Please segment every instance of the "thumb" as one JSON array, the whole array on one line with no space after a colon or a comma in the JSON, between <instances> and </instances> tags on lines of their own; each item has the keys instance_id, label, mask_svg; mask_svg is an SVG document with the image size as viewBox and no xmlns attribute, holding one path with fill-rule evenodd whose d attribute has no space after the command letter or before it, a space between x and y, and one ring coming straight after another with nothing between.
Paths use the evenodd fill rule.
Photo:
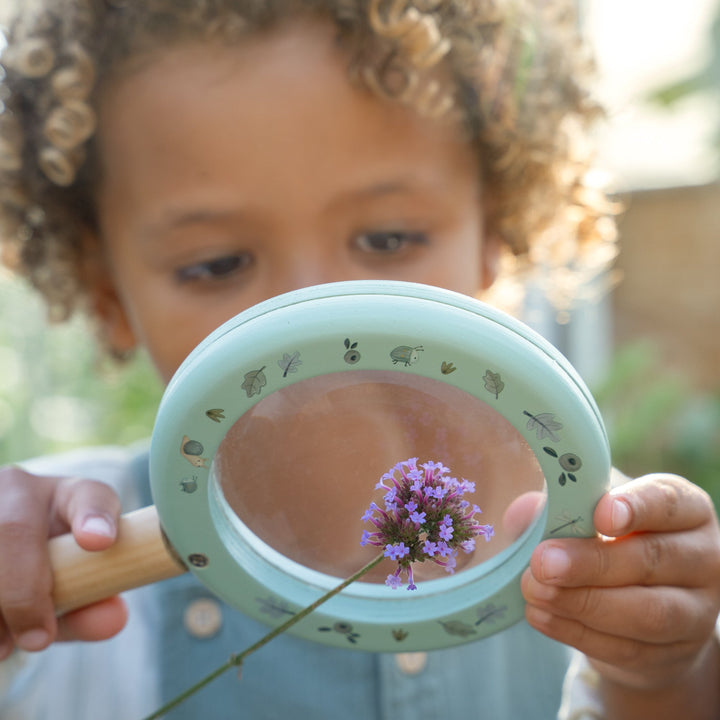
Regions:
<instances>
[{"instance_id":1,"label":"thumb","mask_svg":"<svg viewBox=\"0 0 720 720\"><path fill-rule=\"evenodd\" d=\"M114 490L106 484L97 481L75 478L60 481L55 497L56 506L54 515L60 527L70 528L76 541L83 549L91 551L105 549L113 544L117 536L118 519L121 511L120 501ZM52 527L51 534L59 534L60 530Z\"/></svg>"}]
</instances>

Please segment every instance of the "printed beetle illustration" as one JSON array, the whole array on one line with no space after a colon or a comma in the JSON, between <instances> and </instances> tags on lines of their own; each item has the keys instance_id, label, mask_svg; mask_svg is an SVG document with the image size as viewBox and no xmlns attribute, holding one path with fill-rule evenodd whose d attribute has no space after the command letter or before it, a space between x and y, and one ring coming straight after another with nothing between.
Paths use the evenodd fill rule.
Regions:
<instances>
[{"instance_id":1,"label":"printed beetle illustration","mask_svg":"<svg viewBox=\"0 0 720 720\"><path fill-rule=\"evenodd\" d=\"M405 367L412 365L418 361L419 357L418 353L424 350L423 346L409 347L411 346L399 346L391 351L390 356L394 364L402 363Z\"/></svg>"},{"instance_id":2,"label":"printed beetle illustration","mask_svg":"<svg viewBox=\"0 0 720 720\"><path fill-rule=\"evenodd\" d=\"M200 468L205 468L209 467L206 465L208 458L201 457L204 450L203 444L195 440L191 440L188 436L184 436L182 440L181 449L181 453L186 460L195 467Z\"/></svg>"}]
</instances>

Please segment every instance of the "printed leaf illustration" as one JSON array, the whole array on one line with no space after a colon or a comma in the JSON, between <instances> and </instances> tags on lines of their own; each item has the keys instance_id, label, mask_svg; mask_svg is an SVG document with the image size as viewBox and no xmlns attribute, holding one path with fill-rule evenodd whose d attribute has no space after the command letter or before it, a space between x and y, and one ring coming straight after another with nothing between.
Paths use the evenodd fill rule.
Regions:
<instances>
[{"instance_id":1,"label":"printed leaf illustration","mask_svg":"<svg viewBox=\"0 0 720 720\"><path fill-rule=\"evenodd\" d=\"M499 373L495 373L488 369L483 377L484 381L484 386L486 390L494 394L496 399L505 387L505 385Z\"/></svg>"},{"instance_id":2,"label":"printed leaf illustration","mask_svg":"<svg viewBox=\"0 0 720 720\"><path fill-rule=\"evenodd\" d=\"M262 388L268 383L264 373L265 365L262 368L246 373L244 377L244 381L242 387L246 392L248 398L260 393Z\"/></svg>"},{"instance_id":3,"label":"printed leaf illustration","mask_svg":"<svg viewBox=\"0 0 720 720\"><path fill-rule=\"evenodd\" d=\"M507 606L496 607L493 603L489 603L488 605L477 607L478 619L475 623L476 626L485 623L494 624L496 620L504 618L507 608Z\"/></svg>"},{"instance_id":4,"label":"printed leaf illustration","mask_svg":"<svg viewBox=\"0 0 720 720\"><path fill-rule=\"evenodd\" d=\"M563 428L563 424L555 419L555 413L541 413L534 415L525 410L523 414L530 418L527 423L528 430L535 430L539 441L548 438L557 443L560 439L556 432Z\"/></svg>"},{"instance_id":5,"label":"printed leaf illustration","mask_svg":"<svg viewBox=\"0 0 720 720\"><path fill-rule=\"evenodd\" d=\"M460 637L467 637L476 633L475 629L470 625L458 620L452 620L448 621L438 621L444 629L446 633Z\"/></svg>"},{"instance_id":6,"label":"printed leaf illustration","mask_svg":"<svg viewBox=\"0 0 720 720\"><path fill-rule=\"evenodd\" d=\"M291 616L296 614L286 602L271 596L255 598L258 603L260 612L264 613L275 619L281 618L285 615L289 615Z\"/></svg>"},{"instance_id":7,"label":"printed leaf illustration","mask_svg":"<svg viewBox=\"0 0 720 720\"><path fill-rule=\"evenodd\" d=\"M457 369L453 362L442 361L441 366L441 373L445 375L449 374L453 372Z\"/></svg>"},{"instance_id":8,"label":"printed leaf illustration","mask_svg":"<svg viewBox=\"0 0 720 720\"><path fill-rule=\"evenodd\" d=\"M292 355L284 352L282 360L278 360L278 365L283 372L283 377L287 377L288 373L293 373L297 372L298 368L302 363L299 351L295 351Z\"/></svg>"},{"instance_id":9,"label":"printed leaf illustration","mask_svg":"<svg viewBox=\"0 0 720 720\"><path fill-rule=\"evenodd\" d=\"M206 416L215 422L220 423L225 417L223 409L214 408L216 409L210 409L206 411Z\"/></svg>"}]
</instances>

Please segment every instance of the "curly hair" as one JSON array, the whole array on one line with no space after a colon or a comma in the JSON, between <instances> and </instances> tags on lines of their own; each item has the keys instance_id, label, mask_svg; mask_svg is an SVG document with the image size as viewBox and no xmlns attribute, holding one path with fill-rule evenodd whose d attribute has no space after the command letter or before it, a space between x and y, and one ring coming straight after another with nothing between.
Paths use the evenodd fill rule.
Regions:
<instances>
[{"instance_id":1,"label":"curly hair","mask_svg":"<svg viewBox=\"0 0 720 720\"><path fill-rule=\"evenodd\" d=\"M604 262L612 253L614 234L604 197L587 183L591 161L584 138L599 110L585 86L592 67L578 34L573 0L144 0L36 0L18 12L7 28L0 80L0 246L4 264L28 278L46 299L51 318L64 319L82 302L86 292L83 276L83 232L97 230L93 189L98 184L94 142L98 87L173 44L204 38L214 42L237 43L250 33L267 30L290 13L313 13L332 20L349 56L349 78L390 101L400 102L431 118L459 120L477 154L481 178L494 191L488 221L514 257L535 265L566 271Z\"/></svg>"}]
</instances>

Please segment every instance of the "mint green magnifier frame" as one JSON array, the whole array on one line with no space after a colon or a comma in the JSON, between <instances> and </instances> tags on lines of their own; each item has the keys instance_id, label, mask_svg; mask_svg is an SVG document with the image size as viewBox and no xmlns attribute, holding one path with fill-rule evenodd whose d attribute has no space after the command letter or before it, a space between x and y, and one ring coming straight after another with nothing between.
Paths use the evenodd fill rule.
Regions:
<instances>
[{"instance_id":1,"label":"mint green magnifier frame","mask_svg":"<svg viewBox=\"0 0 720 720\"><path fill-rule=\"evenodd\" d=\"M412 593L360 580L295 625L291 633L325 644L374 651L416 651L449 647L484 637L512 625L524 616L520 580L534 547L546 537L593 536L592 516L596 503L610 484L610 453L602 419L589 391L566 359L546 341L518 321L472 298L423 285L380 281L353 281L317 286L288 293L250 308L216 330L189 355L169 384L158 411L150 457L152 493L164 531L174 549L206 587L237 609L267 624L277 624L309 604L342 580L292 561L255 536L228 505L212 474L212 461L229 427L260 400L288 385L314 377L362 369L414 374L449 384L491 405L513 426L532 449L546 480L547 500L542 512L520 538L486 562L451 576L425 581ZM353 338L363 352L348 359L344 338ZM489 392L486 380L496 378Z\"/></svg>"}]
</instances>

